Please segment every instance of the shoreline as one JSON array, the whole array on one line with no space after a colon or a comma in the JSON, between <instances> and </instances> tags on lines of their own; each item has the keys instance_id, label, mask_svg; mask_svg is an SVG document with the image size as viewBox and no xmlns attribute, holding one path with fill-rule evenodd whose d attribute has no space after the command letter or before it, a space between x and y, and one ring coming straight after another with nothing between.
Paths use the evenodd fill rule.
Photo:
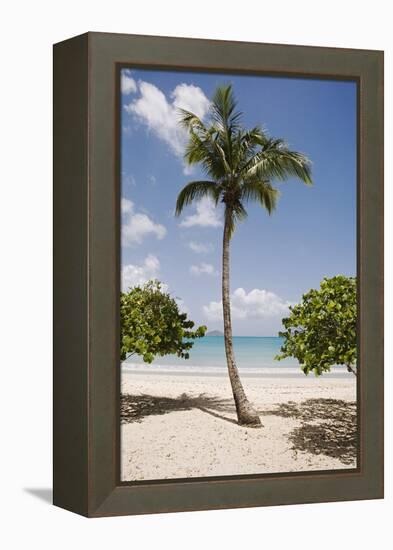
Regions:
<instances>
[{"instance_id":1,"label":"shoreline","mask_svg":"<svg viewBox=\"0 0 393 550\"><path fill-rule=\"evenodd\" d=\"M217 366L218 365L204 366L151 365L122 362L121 367L121 372L125 375L130 374L151 376L152 375L214 377L222 378L228 376L227 367ZM274 378L278 377L283 378L299 378L306 379L317 378L313 372L306 376L298 366L290 367L262 366L264 367L247 367L239 368L239 373L241 377L260 378ZM351 379L354 375L346 371L345 367L334 367L331 371L321 375L326 378L338 378Z\"/></svg>"},{"instance_id":2,"label":"shoreline","mask_svg":"<svg viewBox=\"0 0 393 550\"><path fill-rule=\"evenodd\" d=\"M242 373L244 387L250 401L254 403L260 415L263 426L260 430L237 425L235 409L228 376L178 374L150 371L146 367L143 373L122 369L121 392L121 479L125 481L203 477L227 475L257 474L356 468L356 380L354 376L306 376L302 373L292 376L248 376Z\"/></svg>"},{"instance_id":3,"label":"shoreline","mask_svg":"<svg viewBox=\"0 0 393 550\"><path fill-rule=\"evenodd\" d=\"M221 379L229 376L226 371L221 372L197 371L193 372L189 371L173 370L168 370L152 371L147 368L143 370L133 370L129 372L123 370L121 373L125 375L130 374L138 376L156 376L191 377L202 378L204 377ZM297 380L300 379L307 380L317 378L312 373L307 376L302 373L293 373L295 372L284 373L258 372L240 371L241 378L269 379L270 378L284 379L288 378ZM350 379L353 375L353 374L330 372L332 373L326 373L322 376L329 379Z\"/></svg>"}]
</instances>

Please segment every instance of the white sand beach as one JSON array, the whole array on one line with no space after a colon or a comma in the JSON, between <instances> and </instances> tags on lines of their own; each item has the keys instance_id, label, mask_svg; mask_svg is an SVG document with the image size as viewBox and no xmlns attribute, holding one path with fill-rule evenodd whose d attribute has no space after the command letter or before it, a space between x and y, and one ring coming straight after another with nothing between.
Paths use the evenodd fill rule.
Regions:
<instances>
[{"instance_id":1,"label":"white sand beach","mask_svg":"<svg viewBox=\"0 0 393 550\"><path fill-rule=\"evenodd\" d=\"M226 376L210 376L170 375L157 372L124 372L122 379L121 443L122 455L121 476L124 481L288 472L356 468L356 377L305 376L301 373L294 377L244 377L243 382L247 395L259 411L263 427L257 429L238 426L229 381Z\"/></svg>"}]
</instances>

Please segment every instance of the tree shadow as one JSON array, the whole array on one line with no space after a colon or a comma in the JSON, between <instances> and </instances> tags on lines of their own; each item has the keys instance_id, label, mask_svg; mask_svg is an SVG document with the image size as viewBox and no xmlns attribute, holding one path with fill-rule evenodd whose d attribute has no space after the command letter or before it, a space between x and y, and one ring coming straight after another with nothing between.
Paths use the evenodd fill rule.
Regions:
<instances>
[{"instance_id":1,"label":"tree shadow","mask_svg":"<svg viewBox=\"0 0 393 550\"><path fill-rule=\"evenodd\" d=\"M288 437L293 446L293 450L300 451L305 451L315 455L321 454L338 459L344 464L348 465L356 461L357 453L357 403L340 400L319 398L321 399L309 399L301 403L290 402L281 404L272 410L261 411L260 415L274 415L286 418L292 418L301 420L301 426L293 430Z\"/></svg>"},{"instance_id":2,"label":"tree shadow","mask_svg":"<svg viewBox=\"0 0 393 550\"><path fill-rule=\"evenodd\" d=\"M188 411L194 409L198 409L206 413L231 423L237 424L236 420L219 413L235 413L235 408L232 399L224 399L204 394L200 394L196 398L184 393L176 398L170 398L162 396L154 396L146 394L136 395L125 394L121 395L120 410L120 418L122 424L134 422L141 422L145 417L153 415L162 415L177 411Z\"/></svg>"},{"instance_id":3,"label":"tree shadow","mask_svg":"<svg viewBox=\"0 0 393 550\"><path fill-rule=\"evenodd\" d=\"M318 398L305 400L299 404L291 401L279 404L271 410L258 410L260 416L276 416L300 420L301 426L296 428L289 433L288 438L292 445L292 449L296 451L303 451L316 455L322 454L326 456L339 459L343 464L350 465L356 460L357 452L357 402L349 402L342 400ZM144 394L138 395L122 394L121 399L121 411L120 418L122 424L141 422L145 418L152 415L162 415L178 411L189 411L193 409L197 409L214 417L236 425L235 406L233 400L201 394L195 398L185 393L176 398ZM225 413L233 414L235 418L226 415Z\"/></svg>"}]
</instances>

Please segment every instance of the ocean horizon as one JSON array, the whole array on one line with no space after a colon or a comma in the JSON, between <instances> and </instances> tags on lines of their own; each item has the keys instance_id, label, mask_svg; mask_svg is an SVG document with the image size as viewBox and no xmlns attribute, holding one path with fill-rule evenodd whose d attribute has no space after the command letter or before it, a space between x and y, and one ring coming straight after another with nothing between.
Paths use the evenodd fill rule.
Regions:
<instances>
[{"instance_id":1,"label":"ocean horizon","mask_svg":"<svg viewBox=\"0 0 393 550\"><path fill-rule=\"evenodd\" d=\"M155 373L159 372L177 375L226 375L227 369L224 341L224 336L207 336L195 341L190 353L190 358L186 360L173 355L158 357L150 364L145 363L141 357L134 355L126 359L122 364L124 371L131 371L135 373ZM275 356L279 354L283 339L279 337L257 336L233 336L233 343L237 366L241 374L247 376L292 376L304 375L297 360L292 358L286 358L280 361L274 360ZM349 374L343 367L339 366L332 369L331 373L326 374L330 376L335 375L344 376ZM314 376L311 372L310 376Z\"/></svg>"}]
</instances>

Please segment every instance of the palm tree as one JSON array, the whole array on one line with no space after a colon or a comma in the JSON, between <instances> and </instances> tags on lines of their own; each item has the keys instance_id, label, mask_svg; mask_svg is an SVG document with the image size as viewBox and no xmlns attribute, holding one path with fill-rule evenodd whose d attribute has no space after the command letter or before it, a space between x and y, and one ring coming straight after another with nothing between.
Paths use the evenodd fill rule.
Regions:
<instances>
[{"instance_id":1,"label":"palm tree","mask_svg":"<svg viewBox=\"0 0 393 550\"><path fill-rule=\"evenodd\" d=\"M233 349L231 317L229 272L230 268L230 241L237 223L247 218L246 204L252 201L258 202L270 215L275 208L279 192L272 184L272 180L285 180L290 177L295 176L307 184L312 184L310 162L303 154L289 150L283 140L269 138L263 130L258 126L246 131L241 125L242 113L236 110L236 102L231 85L216 88L210 107L209 127L205 125L200 118L191 112L180 109L180 124L187 130L189 138L185 153L185 160L190 165L200 164L208 179L188 183L179 193L176 205L176 213L178 217L186 206L205 197L211 198L217 206L220 201L224 206L224 220L222 262L222 296L225 346L228 371L237 413L238 424L258 427L262 425L258 415L247 398L237 368Z\"/></svg>"}]
</instances>

